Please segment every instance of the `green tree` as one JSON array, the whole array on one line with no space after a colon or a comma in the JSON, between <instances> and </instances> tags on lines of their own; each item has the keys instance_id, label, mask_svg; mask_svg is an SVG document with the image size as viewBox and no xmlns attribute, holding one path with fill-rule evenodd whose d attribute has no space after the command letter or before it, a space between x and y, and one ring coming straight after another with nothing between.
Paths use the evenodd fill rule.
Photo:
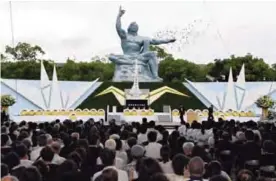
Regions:
<instances>
[{"instance_id":1,"label":"green tree","mask_svg":"<svg viewBox=\"0 0 276 181\"><path fill-rule=\"evenodd\" d=\"M1 62L5 62L7 59L7 57L3 54L1 52L0 57Z\"/></svg>"},{"instance_id":2,"label":"green tree","mask_svg":"<svg viewBox=\"0 0 276 181\"><path fill-rule=\"evenodd\" d=\"M256 81L271 80L275 80L276 78L276 71L271 67L267 64L266 64L262 58L254 57L250 54L245 55L247 56L237 57L233 55L229 58L223 59L224 60L218 59L214 60L216 61L211 66L211 70L210 68L209 74L214 77L221 81L222 81L221 76L223 75L227 78L223 81L227 81L230 67L232 67L234 80L236 80L236 79L243 64L245 64L245 67L246 81Z\"/></svg>"},{"instance_id":3,"label":"green tree","mask_svg":"<svg viewBox=\"0 0 276 181\"><path fill-rule=\"evenodd\" d=\"M172 58L172 55L168 53L162 48L158 46L152 46L151 44L150 49L151 51L155 51L157 54L157 56L159 59Z\"/></svg>"},{"instance_id":4,"label":"green tree","mask_svg":"<svg viewBox=\"0 0 276 181\"><path fill-rule=\"evenodd\" d=\"M45 53L40 46L36 45L33 46L27 43L24 43L20 42L14 47L12 47L7 45L5 51L6 54L11 55L14 60L19 60L23 61L28 60L26 61L33 60L37 60L37 57L39 54L44 55Z\"/></svg>"},{"instance_id":5,"label":"green tree","mask_svg":"<svg viewBox=\"0 0 276 181\"><path fill-rule=\"evenodd\" d=\"M276 63L274 64L272 64L272 70L273 68L276 72Z\"/></svg>"},{"instance_id":6,"label":"green tree","mask_svg":"<svg viewBox=\"0 0 276 181\"><path fill-rule=\"evenodd\" d=\"M271 66L265 63L263 59L256 57L254 57L250 54L237 57L233 55L228 58L222 59L217 59L213 62L208 64L197 64L187 60L181 59L176 59L170 54L163 49L157 46L150 46L151 50L157 52L157 56L161 60L159 64L159 75L163 78L165 82L183 82L187 79L193 81L206 81L206 75L209 75L220 81L227 81L230 67L232 67L233 71L234 79L236 79L243 64L245 64L246 81L261 81L265 80L270 81L276 81L276 63ZM37 58L38 53L45 52L37 45L32 46L26 43L19 43L15 48L7 47L6 54L1 54L1 75L3 78L24 79L30 79L39 80L40 76L40 63ZM109 81L112 79L114 71L114 64L110 63L104 63L98 60L101 58L94 57L91 62L77 62L71 59L67 59L66 63L57 66L58 76L58 80L77 81L91 81L99 78L100 81ZM54 62L53 60L43 60L45 68L51 80ZM12 55L13 58L20 61L9 61L8 55ZM225 75L226 78L223 80L221 75Z\"/></svg>"}]
</instances>

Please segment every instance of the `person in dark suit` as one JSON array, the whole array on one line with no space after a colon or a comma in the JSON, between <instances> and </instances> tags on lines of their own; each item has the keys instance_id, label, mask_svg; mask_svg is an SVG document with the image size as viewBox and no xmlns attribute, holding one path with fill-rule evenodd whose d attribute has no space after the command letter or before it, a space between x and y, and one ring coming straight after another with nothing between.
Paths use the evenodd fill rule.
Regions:
<instances>
[{"instance_id":1,"label":"person in dark suit","mask_svg":"<svg viewBox=\"0 0 276 181\"><path fill-rule=\"evenodd\" d=\"M7 122L9 121L9 117L8 113L4 110L2 110L1 113L1 119L2 123Z\"/></svg>"},{"instance_id":2,"label":"person in dark suit","mask_svg":"<svg viewBox=\"0 0 276 181\"><path fill-rule=\"evenodd\" d=\"M184 116L186 111L183 105L180 105L179 110L180 117L181 123L181 124L185 124Z\"/></svg>"},{"instance_id":3,"label":"person in dark suit","mask_svg":"<svg viewBox=\"0 0 276 181\"><path fill-rule=\"evenodd\" d=\"M211 105L208 109L208 121L213 121L214 120L213 111L213 105Z\"/></svg>"},{"instance_id":4,"label":"person in dark suit","mask_svg":"<svg viewBox=\"0 0 276 181\"><path fill-rule=\"evenodd\" d=\"M254 135L253 131L249 130L248 129L245 133L246 138L247 140L245 144L241 147L241 152L242 154L240 159L245 163L246 161L255 160L260 160L261 154L261 148L254 140Z\"/></svg>"}]
</instances>

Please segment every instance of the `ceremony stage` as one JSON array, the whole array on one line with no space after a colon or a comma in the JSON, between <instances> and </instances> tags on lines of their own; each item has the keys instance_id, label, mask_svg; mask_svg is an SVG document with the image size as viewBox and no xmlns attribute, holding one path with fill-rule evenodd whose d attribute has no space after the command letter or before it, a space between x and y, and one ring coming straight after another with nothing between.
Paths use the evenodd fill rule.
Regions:
<instances>
[{"instance_id":1,"label":"ceremony stage","mask_svg":"<svg viewBox=\"0 0 276 181\"><path fill-rule=\"evenodd\" d=\"M272 82L247 82L243 81L231 82L192 82L188 80L182 83L162 82L137 82L136 84L141 92L139 99L147 101L148 106L151 111L147 113L126 108L126 103L129 98L129 91L135 84L131 82L99 82L98 79L91 81L58 81L55 65L53 71L54 73L51 81L44 77L48 77L41 61L41 71L46 75L41 76L41 80L1 79L1 88L2 94L7 94L12 96L16 99L16 103L8 109L9 115L14 121L19 122L23 120L39 122L50 121L58 119L62 120L66 119L77 120L81 119L85 122L88 118L92 118L96 121L107 118L107 120L114 119L127 122L140 121L145 117L149 120L153 120L157 122L169 124L180 124L179 116L177 112L180 105L184 106L186 110L186 115L185 120L189 122L196 120L200 122L207 119L207 109L210 105L214 106L215 121L220 117L226 120L234 119L242 122L251 120L256 121L260 121L261 110L255 105L255 101L262 95L268 95L276 100L276 84ZM245 74L242 71L240 75Z\"/></svg>"},{"instance_id":2,"label":"ceremony stage","mask_svg":"<svg viewBox=\"0 0 276 181\"><path fill-rule=\"evenodd\" d=\"M105 123L113 119L119 124L121 123L142 122L143 117L150 121L154 121L159 124L176 125L180 125L180 118L179 113L177 109L171 111L169 108L168 112L155 112L152 110L139 110L131 109L133 110L126 109L122 112L118 112L110 111L106 112L102 109L98 110L94 109L90 110L87 109L83 110L78 109L69 111L64 110L58 111L28 111L26 110L21 112L21 115L11 116L11 119L16 122L26 121L37 122L37 123L44 122L49 122L54 121L58 119L62 121L69 119L73 121L80 120L86 121L92 119L95 121L106 120ZM251 112L224 112L214 112L214 118L216 122L220 118L225 120L229 120L234 119L235 121L244 122L251 120L256 121L260 121L260 116L255 115ZM191 123L195 120L199 122L206 121L208 112L205 110L202 111L189 109L184 116L184 120Z\"/></svg>"}]
</instances>

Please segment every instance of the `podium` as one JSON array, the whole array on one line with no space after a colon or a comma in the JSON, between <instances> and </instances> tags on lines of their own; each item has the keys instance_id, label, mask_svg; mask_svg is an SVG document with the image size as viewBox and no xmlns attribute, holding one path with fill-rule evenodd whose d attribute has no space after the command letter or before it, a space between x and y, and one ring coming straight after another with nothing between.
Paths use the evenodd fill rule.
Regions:
<instances>
[{"instance_id":1,"label":"podium","mask_svg":"<svg viewBox=\"0 0 276 181\"><path fill-rule=\"evenodd\" d=\"M145 109L143 108L147 109L148 107L148 100L144 99L126 99L126 104L124 105L128 108L133 109L131 108L140 109Z\"/></svg>"},{"instance_id":2,"label":"podium","mask_svg":"<svg viewBox=\"0 0 276 181\"><path fill-rule=\"evenodd\" d=\"M125 89L125 107L128 108L133 109L131 108L140 109L148 109L148 104L149 100L146 98L150 96L149 95L150 90L148 89L143 89L135 90L139 93L135 95L131 91L131 89Z\"/></svg>"}]
</instances>

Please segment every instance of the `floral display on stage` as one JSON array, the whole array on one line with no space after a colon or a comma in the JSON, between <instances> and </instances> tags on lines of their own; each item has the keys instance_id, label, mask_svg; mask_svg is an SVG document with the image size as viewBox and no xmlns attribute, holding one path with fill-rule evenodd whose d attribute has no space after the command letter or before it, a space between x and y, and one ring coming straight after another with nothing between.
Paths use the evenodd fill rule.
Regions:
<instances>
[{"instance_id":1,"label":"floral display on stage","mask_svg":"<svg viewBox=\"0 0 276 181\"><path fill-rule=\"evenodd\" d=\"M269 115L268 113L269 109L274 107L276 104L275 102L270 96L267 95L263 96L256 100L258 101L255 102L257 106L258 107L262 109L262 117L263 119L267 119Z\"/></svg>"},{"instance_id":2,"label":"floral display on stage","mask_svg":"<svg viewBox=\"0 0 276 181\"><path fill-rule=\"evenodd\" d=\"M251 111L234 111L230 110L225 112L221 111L215 111L214 114L215 117L227 118L228 117L252 117L257 116ZM207 109L201 110L203 111L196 109L198 110L194 110L191 109L187 110L187 114L194 114L199 117L207 117L208 115L208 111ZM179 116L179 111L178 109L174 109L173 111L172 109L172 115L175 116Z\"/></svg>"},{"instance_id":3,"label":"floral display on stage","mask_svg":"<svg viewBox=\"0 0 276 181\"><path fill-rule=\"evenodd\" d=\"M155 112L153 109L140 109L142 110L138 109L124 109L123 112L124 116L139 116L137 115L142 116L153 116Z\"/></svg>"},{"instance_id":4,"label":"floral display on stage","mask_svg":"<svg viewBox=\"0 0 276 181\"><path fill-rule=\"evenodd\" d=\"M75 109L77 110L72 109L68 110L63 109L61 110L22 110L20 114L20 116L73 116L71 115L78 116L104 116L105 114L105 110L103 109L82 109Z\"/></svg>"},{"instance_id":5,"label":"floral display on stage","mask_svg":"<svg viewBox=\"0 0 276 181\"><path fill-rule=\"evenodd\" d=\"M1 110L5 111L7 114L8 112L9 107L16 103L16 101L14 97L10 95L1 95Z\"/></svg>"},{"instance_id":6,"label":"floral display on stage","mask_svg":"<svg viewBox=\"0 0 276 181\"><path fill-rule=\"evenodd\" d=\"M269 96L266 95L261 97L256 101L256 105L260 108L265 109L273 108L275 104L275 101Z\"/></svg>"},{"instance_id":7,"label":"floral display on stage","mask_svg":"<svg viewBox=\"0 0 276 181\"><path fill-rule=\"evenodd\" d=\"M16 102L14 97L10 95L1 95L1 106L3 107L7 107L11 106Z\"/></svg>"}]
</instances>

